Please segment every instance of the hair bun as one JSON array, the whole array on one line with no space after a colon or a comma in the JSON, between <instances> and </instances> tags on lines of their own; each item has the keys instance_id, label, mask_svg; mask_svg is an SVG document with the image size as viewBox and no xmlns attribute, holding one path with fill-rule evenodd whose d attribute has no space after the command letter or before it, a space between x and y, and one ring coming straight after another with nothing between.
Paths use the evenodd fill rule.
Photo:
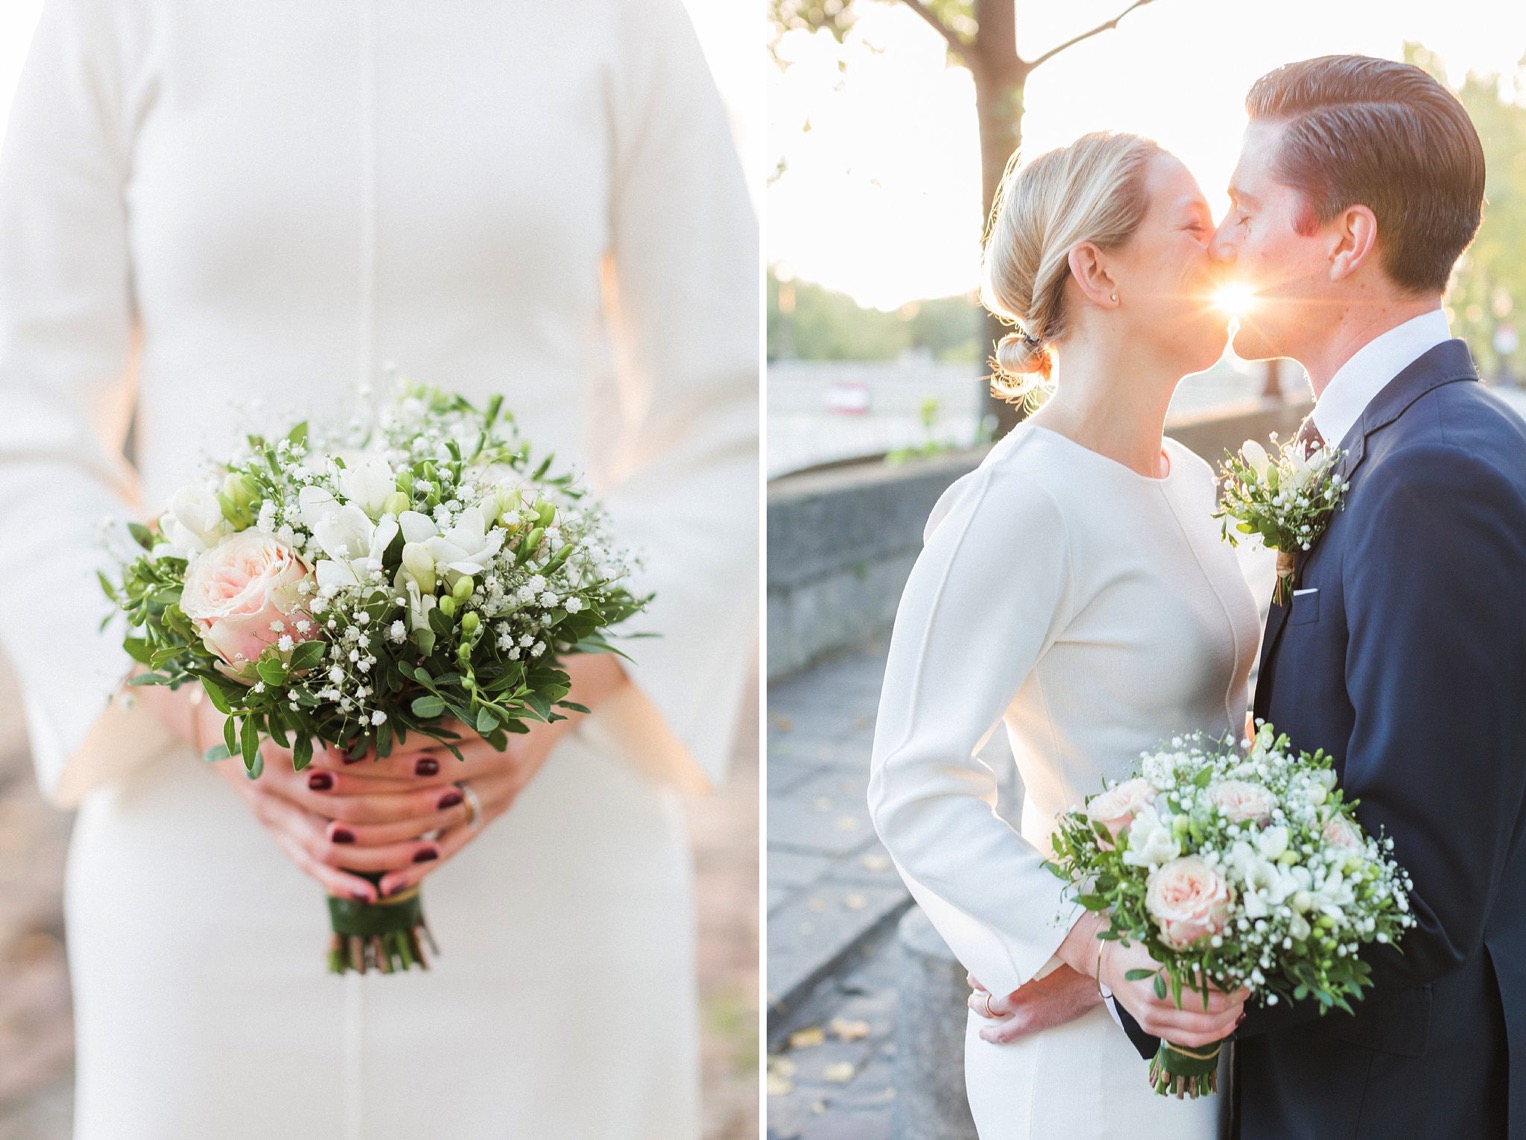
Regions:
<instances>
[{"instance_id":1,"label":"hair bun","mask_svg":"<svg viewBox=\"0 0 1526 1140\"><path fill-rule=\"evenodd\" d=\"M1010 377L1021 377L1037 372L1047 379L1052 369L1052 356L1046 343L1023 333L1011 333L1001 338L996 345L995 364L999 372Z\"/></svg>"}]
</instances>

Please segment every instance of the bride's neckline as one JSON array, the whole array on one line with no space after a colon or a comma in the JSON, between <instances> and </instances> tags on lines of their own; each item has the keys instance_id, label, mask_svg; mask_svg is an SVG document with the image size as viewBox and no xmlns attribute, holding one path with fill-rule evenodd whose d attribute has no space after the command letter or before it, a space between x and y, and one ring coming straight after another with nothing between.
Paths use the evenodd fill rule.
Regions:
<instances>
[{"instance_id":1,"label":"bride's neckline","mask_svg":"<svg viewBox=\"0 0 1526 1140\"><path fill-rule=\"evenodd\" d=\"M1061 441L1072 448L1088 455L1138 481L1151 484L1162 485L1169 481L1177 469L1177 464L1173 462L1167 449L1163 446L1160 455L1166 470L1164 475L1156 476L1144 475L1125 464L1085 445L1058 431L1031 422L1021 425L1032 431L1041 432L1050 437Z\"/></svg>"}]
</instances>

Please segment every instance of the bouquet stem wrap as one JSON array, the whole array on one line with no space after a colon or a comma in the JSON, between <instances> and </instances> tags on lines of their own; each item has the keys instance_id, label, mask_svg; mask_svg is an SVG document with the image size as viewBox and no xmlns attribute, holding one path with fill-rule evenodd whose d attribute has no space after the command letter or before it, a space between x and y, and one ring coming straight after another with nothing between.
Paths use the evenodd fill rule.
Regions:
<instances>
[{"instance_id":1,"label":"bouquet stem wrap","mask_svg":"<svg viewBox=\"0 0 1526 1140\"><path fill-rule=\"evenodd\" d=\"M1222 1041L1200 1049L1190 1049L1163 1041L1150 1065L1149 1078L1156 1092L1162 1095L1171 1095L1179 1099L1194 1099L1217 1091L1217 1073Z\"/></svg>"},{"instance_id":2,"label":"bouquet stem wrap","mask_svg":"<svg viewBox=\"0 0 1526 1140\"><path fill-rule=\"evenodd\" d=\"M1278 551L1276 562L1276 579L1273 596L1273 604L1287 605L1291 600L1296 568L1296 555L1288 551Z\"/></svg>"},{"instance_id":3,"label":"bouquet stem wrap","mask_svg":"<svg viewBox=\"0 0 1526 1140\"><path fill-rule=\"evenodd\" d=\"M385 973L414 968L429 969L423 946L426 941L432 953L439 953L423 917L420 886L415 886L399 894L370 903L332 896L328 899L332 933L328 959L329 971L336 974L349 972L366 973L370 968ZM380 883L380 874L362 874L374 884Z\"/></svg>"}]
</instances>

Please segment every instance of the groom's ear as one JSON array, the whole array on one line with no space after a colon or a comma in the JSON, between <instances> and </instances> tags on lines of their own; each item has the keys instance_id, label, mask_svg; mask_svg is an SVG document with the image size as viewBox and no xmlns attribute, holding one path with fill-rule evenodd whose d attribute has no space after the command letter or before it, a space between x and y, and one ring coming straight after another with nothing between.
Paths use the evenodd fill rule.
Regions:
<instances>
[{"instance_id":1,"label":"groom's ear","mask_svg":"<svg viewBox=\"0 0 1526 1140\"><path fill-rule=\"evenodd\" d=\"M1377 220L1372 210L1364 205L1352 205L1344 209L1327 225L1330 281L1334 282L1346 279L1377 255Z\"/></svg>"},{"instance_id":2,"label":"groom's ear","mask_svg":"<svg viewBox=\"0 0 1526 1140\"><path fill-rule=\"evenodd\" d=\"M1111 275L1105 262L1105 257L1099 247L1090 242L1081 242L1071 249L1068 256L1068 262L1072 277L1078 287L1089 300L1101 307L1110 308L1115 306L1117 286Z\"/></svg>"}]
</instances>

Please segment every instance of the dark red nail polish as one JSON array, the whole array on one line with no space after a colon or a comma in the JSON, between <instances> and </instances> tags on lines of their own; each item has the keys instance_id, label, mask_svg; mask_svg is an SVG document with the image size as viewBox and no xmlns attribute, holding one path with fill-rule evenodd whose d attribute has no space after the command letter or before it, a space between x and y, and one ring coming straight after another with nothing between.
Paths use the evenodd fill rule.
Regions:
<instances>
[{"instance_id":1,"label":"dark red nail polish","mask_svg":"<svg viewBox=\"0 0 1526 1140\"><path fill-rule=\"evenodd\" d=\"M362 889L356 888L351 891L351 897L357 901L364 902L370 902L370 895Z\"/></svg>"},{"instance_id":2,"label":"dark red nail polish","mask_svg":"<svg viewBox=\"0 0 1526 1140\"><path fill-rule=\"evenodd\" d=\"M417 852L413 857L413 863L422 863L432 861L438 858L438 851L433 849L424 849Z\"/></svg>"},{"instance_id":3,"label":"dark red nail polish","mask_svg":"<svg viewBox=\"0 0 1526 1140\"><path fill-rule=\"evenodd\" d=\"M426 757L417 761L415 768L416 775L423 777L431 777L437 775L439 771L439 762L435 759L431 757Z\"/></svg>"},{"instance_id":4,"label":"dark red nail polish","mask_svg":"<svg viewBox=\"0 0 1526 1140\"><path fill-rule=\"evenodd\" d=\"M444 794L437 803L437 810L444 810L458 805L463 802L463 796L457 791L451 791Z\"/></svg>"},{"instance_id":5,"label":"dark red nail polish","mask_svg":"<svg viewBox=\"0 0 1526 1140\"><path fill-rule=\"evenodd\" d=\"M358 755L353 757L345 753L341 753L340 755L343 762L346 766L358 763L367 758L365 754Z\"/></svg>"},{"instance_id":6,"label":"dark red nail polish","mask_svg":"<svg viewBox=\"0 0 1526 1140\"><path fill-rule=\"evenodd\" d=\"M355 842L355 837L352 832L344 828L335 828L332 833L331 838L332 842L336 844L351 844Z\"/></svg>"},{"instance_id":7,"label":"dark red nail polish","mask_svg":"<svg viewBox=\"0 0 1526 1140\"><path fill-rule=\"evenodd\" d=\"M332 776L325 772L320 772L311 773L308 779L309 789L316 791L325 791L331 789L333 785Z\"/></svg>"}]
</instances>

